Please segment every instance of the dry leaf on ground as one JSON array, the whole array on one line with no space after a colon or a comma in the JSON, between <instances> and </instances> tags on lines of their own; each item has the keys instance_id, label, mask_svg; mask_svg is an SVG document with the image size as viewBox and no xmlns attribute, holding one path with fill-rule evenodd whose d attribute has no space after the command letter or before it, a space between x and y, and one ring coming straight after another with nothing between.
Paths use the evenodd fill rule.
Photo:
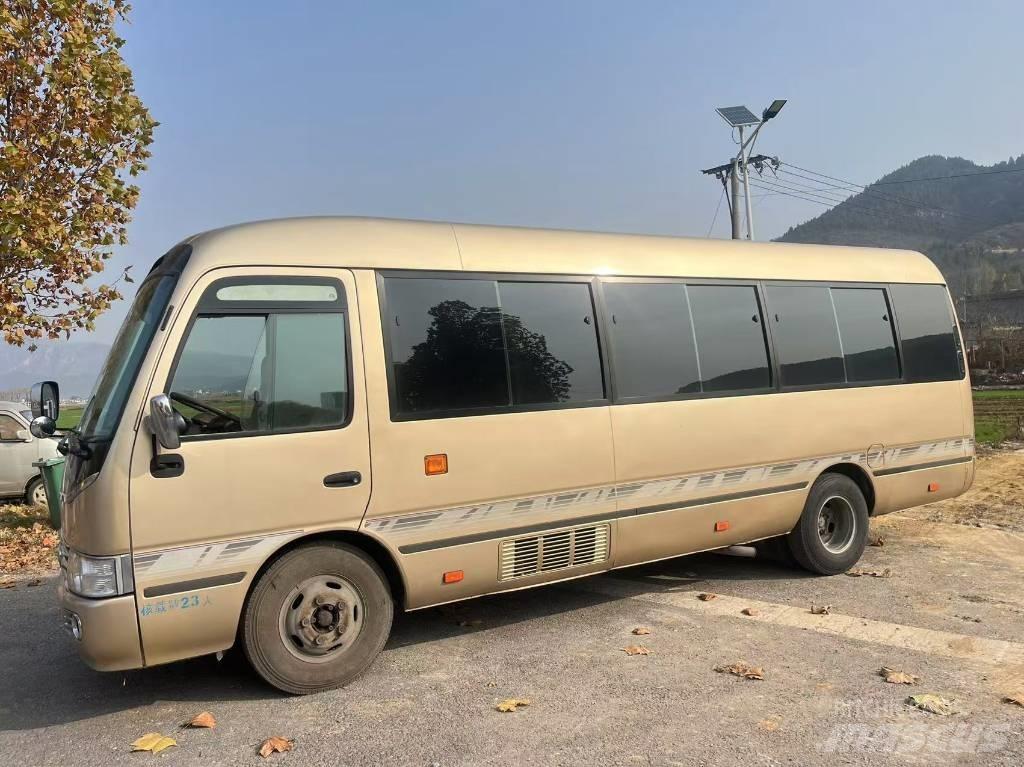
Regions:
<instances>
[{"instance_id":1,"label":"dry leaf on ground","mask_svg":"<svg viewBox=\"0 0 1024 767\"><path fill-rule=\"evenodd\" d=\"M879 675L882 676L887 683L898 684L916 684L919 680L919 676L887 667L882 667L879 672Z\"/></svg>"},{"instance_id":2,"label":"dry leaf on ground","mask_svg":"<svg viewBox=\"0 0 1024 767\"><path fill-rule=\"evenodd\" d=\"M880 547L884 546L885 542L884 538L876 535L869 537L868 544L870 546L876 547Z\"/></svg>"},{"instance_id":3,"label":"dry leaf on ground","mask_svg":"<svg viewBox=\"0 0 1024 767\"><path fill-rule=\"evenodd\" d=\"M58 565L55 554L57 540L55 532L49 523L48 512L41 507L15 504L5 504L0 509L0 575L15 574L44 574L56 570Z\"/></svg>"},{"instance_id":4,"label":"dry leaf on ground","mask_svg":"<svg viewBox=\"0 0 1024 767\"><path fill-rule=\"evenodd\" d=\"M176 741L159 733L148 733L139 738L131 744L132 751L147 751L154 754L158 753L167 748L177 745Z\"/></svg>"},{"instance_id":5,"label":"dry leaf on ground","mask_svg":"<svg viewBox=\"0 0 1024 767\"><path fill-rule=\"evenodd\" d=\"M1019 706L1024 707L1024 692L1006 696L1001 700L1005 703L1015 704Z\"/></svg>"},{"instance_id":6,"label":"dry leaf on ground","mask_svg":"<svg viewBox=\"0 0 1024 767\"><path fill-rule=\"evenodd\" d=\"M203 711L192 718L187 725L192 728L214 728L216 725L216 721L213 715L207 711Z\"/></svg>"},{"instance_id":7,"label":"dry leaf on ground","mask_svg":"<svg viewBox=\"0 0 1024 767\"><path fill-rule=\"evenodd\" d=\"M38 578L35 578L27 581L25 585L29 587L33 587L41 585L42 581Z\"/></svg>"},{"instance_id":8,"label":"dry leaf on ground","mask_svg":"<svg viewBox=\"0 0 1024 767\"><path fill-rule=\"evenodd\" d=\"M697 598L703 601L709 601L717 598L717 595L713 593L700 593Z\"/></svg>"},{"instance_id":9,"label":"dry leaf on ground","mask_svg":"<svg viewBox=\"0 0 1024 767\"><path fill-rule=\"evenodd\" d=\"M258 752L261 757L266 758L275 752L286 752L292 750L295 740L278 736L273 736L263 741Z\"/></svg>"},{"instance_id":10,"label":"dry leaf on ground","mask_svg":"<svg viewBox=\"0 0 1024 767\"><path fill-rule=\"evenodd\" d=\"M633 629L631 633L635 635L648 635L652 633L648 627L640 626Z\"/></svg>"},{"instance_id":11,"label":"dry leaf on ground","mask_svg":"<svg viewBox=\"0 0 1024 767\"><path fill-rule=\"evenodd\" d=\"M758 729L765 731L776 731L780 725L780 720L773 718L760 720L758 723Z\"/></svg>"},{"instance_id":12,"label":"dry leaf on ground","mask_svg":"<svg viewBox=\"0 0 1024 767\"><path fill-rule=\"evenodd\" d=\"M920 709L928 712L943 716L947 716L958 713L952 701L941 696L929 693L911 696L906 699L907 703Z\"/></svg>"},{"instance_id":13,"label":"dry leaf on ground","mask_svg":"<svg viewBox=\"0 0 1024 767\"><path fill-rule=\"evenodd\" d=\"M17 585L15 580L8 580L0 582L0 589L9 589L13 588Z\"/></svg>"},{"instance_id":14,"label":"dry leaf on ground","mask_svg":"<svg viewBox=\"0 0 1024 767\"><path fill-rule=\"evenodd\" d=\"M631 645L621 649L629 656L644 655L650 655L650 650L642 645Z\"/></svg>"},{"instance_id":15,"label":"dry leaf on ground","mask_svg":"<svg viewBox=\"0 0 1024 767\"><path fill-rule=\"evenodd\" d=\"M759 615L760 611L755 608L745 608L740 612L744 615L753 617Z\"/></svg>"},{"instance_id":16,"label":"dry leaf on ground","mask_svg":"<svg viewBox=\"0 0 1024 767\"><path fill-rule=\"evenodd\" d=\"M816 615L829 615L831 611L831 605L821 605L817 606L812 603L810 609L810 613Z\"/></svg>"},{"instance_id":17,"label":"dry leaf on ground","mask_svg":"<svg viewBox=\"0 0 1024 767\"><path fill-rule=\"evenodd\" d=\"M524 699L510 698L502 701L496 705L496 710L505 713L515 712L520 707L530 706L530 699Z\"/></svg>"},{"instance_id":18,"label":"dry leaf on ground","mask_svg":"<svg viewBox=\"0 0 1024 767\"><path fill-rule=\"evenodd\" d=\"M861 568L853 568L845 572L846 576L855 577L863 577L886 578L891 577L892 572L890 568L886 568L882 570L876 570Z\"/></svg>"},{"instance_id":19,"label":"dry leaf on ground","mask_svg":"<svg viewBox=\"0 0 1024 767\"><path fill-rule=\"evenodd\" d=\"M714 670L720 673L727 673L739 676L745 679L760 680L764 680L764 672L762 667L758 666L753 666L743 661L740 661L732 664L716 666Z\"/></svg>"}]
</instances>

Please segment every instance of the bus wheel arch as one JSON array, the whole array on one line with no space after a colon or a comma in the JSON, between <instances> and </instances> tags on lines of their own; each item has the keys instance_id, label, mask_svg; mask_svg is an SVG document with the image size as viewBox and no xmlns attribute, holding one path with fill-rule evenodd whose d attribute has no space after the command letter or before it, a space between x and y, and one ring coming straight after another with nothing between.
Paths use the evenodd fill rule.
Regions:
<instances>
[{"instance_id":1,"label":"bus wheel arch","mask_svg":"<svg viewBox=\"0 0 1024 767\"><path fill-rule=\"evenodd\" d=\"M874 515L876 499L875 489L869 474L862 466L854 463L836 463L823 470L815 479L829 473L840 474L847 477L857 484L863 496L867 506L869 517Z\"/></svg>"}]
</instances>

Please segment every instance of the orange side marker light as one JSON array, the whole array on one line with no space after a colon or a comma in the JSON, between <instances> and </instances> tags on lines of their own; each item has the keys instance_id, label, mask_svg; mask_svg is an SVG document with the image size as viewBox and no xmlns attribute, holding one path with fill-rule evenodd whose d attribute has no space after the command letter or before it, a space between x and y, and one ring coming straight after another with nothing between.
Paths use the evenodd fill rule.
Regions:
<instances>
[{"instance_id":1,"label":"orange side marker light","mask_svg":"<svg viewBox=\"0 0 1024 767\"><path fill-rule=\"evenodd\" d=\"M425 474L429 476L444 474L448 473L448 463L447 454L433 454L425 456L424 460Z\"/></svg>"},{"instance_id":2,"label":"orange side marker light","mask_svg":"<svg viewBox=\"0 0 1024 767\"><path fill-rule=\"evenodd\" d=\"M715 532L722 532L726 531L730 529L730 524L728 520L724 521L716 521L714 528Z\"/></svg>"},{"instance_id":3,"label":"orange side marker light","mask_svg":"<svg viewBox=\"0 0 1024 767\"><path fill-rule=\"evenodd\" d=\"M928 492L937 492L939 489L939 485L940 484L932 482L934 483L929 483L927 487Z\"/></svg>"},{"instance_id":4,"label":"orange side marker light","mask_svg":"<svg viewBox=\"0 0 1024 767\"><path fill-rule=\"evenodd\" d=\"M456 570L454 571L450 571L443 573L442 580L444 584L451 584L461 582L464 578L464 570Z\"/></svg>"}]
</instances>

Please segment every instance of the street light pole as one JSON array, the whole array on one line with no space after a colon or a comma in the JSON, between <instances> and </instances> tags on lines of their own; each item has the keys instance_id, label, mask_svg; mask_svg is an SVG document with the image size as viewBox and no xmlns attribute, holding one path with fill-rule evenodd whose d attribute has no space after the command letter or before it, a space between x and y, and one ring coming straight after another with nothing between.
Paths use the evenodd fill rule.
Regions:
<instances>
[{"instance_id":1,"label":"street light pole","mask_svg":"<svg viewBox=\"0 0 1024 767\"><path fill-rule=\"evenodd\" d=\"M702 171L705 174L714 174L721 179L728 174L731 188L731 203L732 235L733 239L742 239L739 209L739 175L741 171L744 190L746 221L746 236L748 240L754 240L754 232L749 174L750 154L747 148L752 148L761 129L767 121L775 117L786 104L786 100L776 100L764 110L760 119L744 106L717 108L717 112L729 125L739 130L739 150L734 158L726 165ZM754 127L749 136L744 136L744 128Z\"/></svg>"}]
</instances>

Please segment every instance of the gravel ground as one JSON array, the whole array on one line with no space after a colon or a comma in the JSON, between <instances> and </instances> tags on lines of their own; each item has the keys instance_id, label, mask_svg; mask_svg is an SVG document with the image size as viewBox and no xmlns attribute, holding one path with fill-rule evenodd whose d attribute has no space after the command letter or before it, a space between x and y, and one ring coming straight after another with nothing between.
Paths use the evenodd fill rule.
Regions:
<instances>
[{"instance_id":1,"label":"gravel ground","mask_svg":"<svg viewBox=\"0 0 1024 767\"><path fill-rule=\"evenodd\" d=\"M292 752L270 756L269 762L311 765L757 765L1020 764L1024 761L1024 708L1002 700L1024 688L1024 536L1005 525L1006 504L1000 504L1000 523L989 525L974 511L969 525L944 522L940 507L876 520L873 527L885 545L868 548L860 567L890 576L814 578L762 559L698 555L547 587L399 616L389 646L368 673L346 689L304 698L283 697L262 684L238 657L207 658L136 672L100 675L80 664L70 640L58 629L52 576L33 588L27 576L0 593L0 749L4 765L159 763L169 765L264 763L256 753L261 740L276 734L296 740ZM959 713L946 718L914 709L904 699L917 693L936 693L952 700ZM179 745L156 756L130 753L129 743L153 730L175 738ZM714 667L739 661L763 667L763 681L714 672ZM877 674L883 665L920 676L914 686L886 684ZM218 719L214 730L180 729L180 724L205 709ZM513 696L531 701L515 713L498 713L495 704ZM642 643L651 654L628 656L621 648ZM831 615L811 616L810 604L831 606ZM718 600L700 601L699 592L717 593ZM964 501L948 506L953 521ZM649 635L632 635L638 625L651 629ZM739 612L748 603L756 615Z\"/></svg>"}]
</instances>

